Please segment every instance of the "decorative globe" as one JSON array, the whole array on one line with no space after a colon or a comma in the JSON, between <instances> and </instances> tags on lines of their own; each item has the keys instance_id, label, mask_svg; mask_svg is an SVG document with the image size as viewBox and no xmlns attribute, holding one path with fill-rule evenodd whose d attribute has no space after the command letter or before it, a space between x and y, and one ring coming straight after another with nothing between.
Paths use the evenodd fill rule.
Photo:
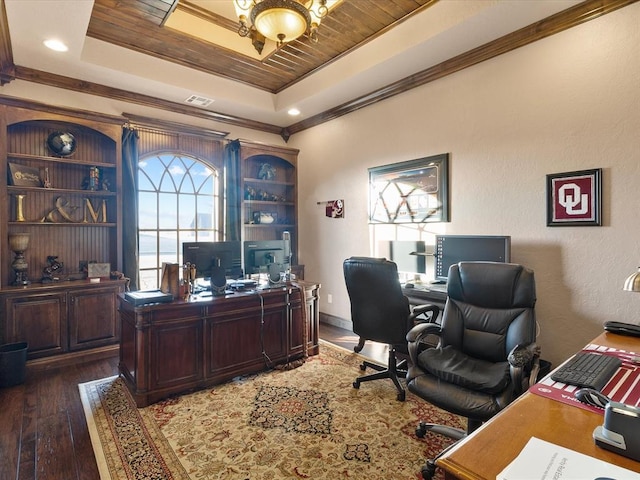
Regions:
<instances>
[{"instance_id":1,"label":"decorative globe","mask_svg":"<svg viewBox=\"0 0 640 480\"><path fill-rule=\"evenodd\" d=\"M63 157L71 155L75 152L77 145L76 139L71 133L65 132L54 132L49 135L46 142L48 147L55 155Z\"/></svg>"}]
</instances>

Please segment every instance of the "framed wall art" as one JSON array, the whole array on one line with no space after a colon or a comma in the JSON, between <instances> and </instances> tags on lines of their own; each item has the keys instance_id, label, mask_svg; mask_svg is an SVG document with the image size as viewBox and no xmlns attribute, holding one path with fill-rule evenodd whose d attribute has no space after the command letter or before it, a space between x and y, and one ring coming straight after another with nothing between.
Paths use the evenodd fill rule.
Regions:
<instances>
[{"instance_id":1,"label":"framed wall art","mask_svg":"<svg viewBox=\"0 0 640 480\"><path fill-rule=\"evenodd\" d=\"M369 168L369 223L404 223L449 222L448 171L448 153L382 166Z\"/></svg>"},{"instance_id":2,"label":"framed wall art","mask_svg":"<svg viewBox=\"0 0 640 480\"><path fill-rule=\"evenodd\" d=\"M585 170L547 175L547 226L599 226L603 223L601 219L602 201L602 169Z\"/></svg>"},{"instance_id":3,"label":"framed wall art","mask_svg":"<svg viewBox=\"0 0 640 480\"><path fill-rule=\"evenodd\" d=\"M88 263L87 268L88 272L87 273L87 278L109 278L111 269L110 263Z\"/></svg>"}]
</instances>

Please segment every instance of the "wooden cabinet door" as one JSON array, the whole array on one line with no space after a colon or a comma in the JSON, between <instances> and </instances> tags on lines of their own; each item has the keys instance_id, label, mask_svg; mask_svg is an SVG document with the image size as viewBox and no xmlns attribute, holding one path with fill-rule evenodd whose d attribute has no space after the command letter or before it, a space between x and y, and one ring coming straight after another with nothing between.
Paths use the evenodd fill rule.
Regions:
<instances>
[{"instance_id":1,"label":"wooden cabinet door","mask_svg":"<svg viewBox=\"0 0 640 480\"><path fill-rule=\"evenodd\" d=\"M118 286L74 290L69 292L69 349L75 350L100 346L119 342L120 324L117 313L117 295L122 289Z\"/></svg>"},{"instance_id":2,"label":"wooden cabinet door","mask_svg":"<svg viewBox=\"0 0 640 480\"><path fill-rule=\"evenodd\" d=\"M151 391L181 386L185 389L195 387L203 378L203 327L200 318L190 318L181 320L159 322L149 332L149 358L147 379Z\"/></svg>"},{"instance_id":3,"label":"wooden cabinet door","mask_svg":"<svg viewBox=\"0 0 640 480\"><path fill-rule=\"evenodd\" d=\"M5 297L5 310L6 314L5 333L6 341L11 343L24 341L28 342L28 359L37 358L68 351L67 332L66 293L49 293L49 294L16 296Z\"/></svg>"},{"instance_id":4,"label":"wooden cabinet door","mask_svg":"<svg viewBox=\"0 0 640 480\"><path fill-rule=\"evenodd\" d=\"M286 292L271 292L263 295L244 297L244 301L232 307L216 309L206 321L206 341L207 353L206 374L209 379L229 378L235 375L259 371L285 359L287 355L287 328L288 310Z\"/></svg>"}]
</instances>

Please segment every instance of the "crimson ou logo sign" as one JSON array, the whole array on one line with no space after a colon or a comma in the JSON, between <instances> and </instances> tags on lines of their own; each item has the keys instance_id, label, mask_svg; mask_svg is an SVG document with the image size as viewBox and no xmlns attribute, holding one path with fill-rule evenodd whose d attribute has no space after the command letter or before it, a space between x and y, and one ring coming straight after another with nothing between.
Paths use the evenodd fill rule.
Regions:
<instances>
[{"instance_id":1,"label":"crimson ou logo sign","mask_svg":"<svg viewBox=\"0 0 640 480\"><path fill-rule=\"evenodd\" d=\"M585 221L592 221L595 219L596 207L595 179L593 175L581 175L569 177L557 178L552 181L553 220L558 222Z\"/></svg>"},{"instance_id":2,"label":"crimson ou logo sign","mask_svg":"<svg viewBox=\"0 0 640 480\"><path fill-rule=\"evenodd\" d=\"M558 202L564 209L567 215L573 216L586 214L589 210L590 201L589 203L590 196L589 193L583 193L583 191L577 183L567 183L558 188Z\"/></svg>"}]
</instances>

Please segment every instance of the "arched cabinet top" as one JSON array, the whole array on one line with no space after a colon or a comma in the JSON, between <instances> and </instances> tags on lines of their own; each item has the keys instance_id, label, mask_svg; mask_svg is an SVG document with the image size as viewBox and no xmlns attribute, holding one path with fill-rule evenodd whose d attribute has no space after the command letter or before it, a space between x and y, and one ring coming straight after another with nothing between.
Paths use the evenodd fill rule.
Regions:
<instances>
[{"instance_id":1,"label":"arched cabinet top","mask_svg":"<svg viewBox=\"0 0 640 480\"><path fill-rule=\"evenodd\" d=\"M103 114L48 105L43 103L27 101L10 97L0 96L0 105L7 128L27 122L46 122L50 124L60 123L62 125L76 126L98 135L106 137L119 145L122 135L122 127L127 120L123 117Z\"/></svg>"},{"instance_id":2,"label":"arched cabinet top","mask_svg":"<svg viewBox=\"0 0 640 480\"><path fill-rule=\"evenodd\" d=\"M231 142L234 147L239 148L239 155L241 162L250 158L258 161L271 162L275 159L289 163L292 167L297 168L297 157L300 150L291 148L271 145L238 139Z\"/></svg>"}]
</instances>

